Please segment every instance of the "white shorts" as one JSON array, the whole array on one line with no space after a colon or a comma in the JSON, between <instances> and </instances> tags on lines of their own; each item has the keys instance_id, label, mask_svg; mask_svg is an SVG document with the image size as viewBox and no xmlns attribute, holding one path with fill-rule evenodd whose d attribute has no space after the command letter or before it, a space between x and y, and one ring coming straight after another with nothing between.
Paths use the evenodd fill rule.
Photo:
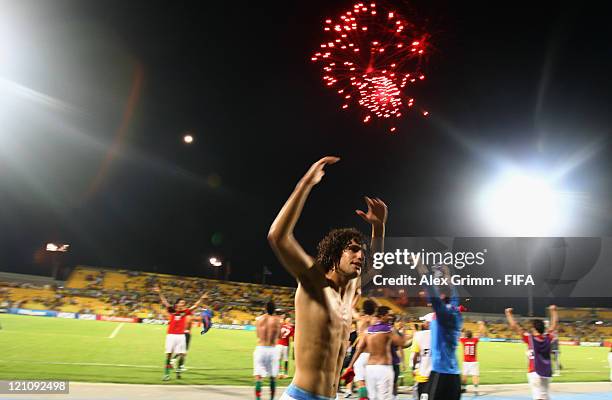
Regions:
<instances>
[{"instance_id":1,"label":"white shorts","mask_svg":"<svg viewBox=\"0 0 612 400\"><path fill-rule=\"evenodd\" d=\"M366 386L369 400L393 400L394 374L393 367L390 365L366 365Z\"/></svg>"},{"instance_id":2,"label":"white shorts","mask_svg":"<svg viewBox=\"0 0 612 400\"><path fill-rule=\"evenodd\" d=\"M270 377L277 377L279 370L279 353L275 346L257 346L253 354L254 366L253 376Z\"/></svg>"},{"instance_id":3,"label":"white shorts","mask_svg":"<svg viewBox=\"0 0 612 400\"><path fill-rule=\"evenodd\" d=\"M353 369L355 374L354 381L365 381L366 373L366 366L368 362L369 357L369 353L361 353L357 360L355 362L353 366Z\"/></svg>"},{"instance_id":4,"label":"white shorts","mask_svg":"<svg viewBox=\"0 0 612 400\"><path fill-rule=\"evenodd\" d=\"M276 345L276 348L279 353L279 360L282 361L289 361L288 355L290 353L288 352L289 346L280 345Z\"/></svg>"},{"instance_id":5,"label":"white shorts","mask_svg":"<svg viewBox=\"0 0 612 400\"><path fill-rule=\"evenodd\" d=\"M467 376L479 376L479 362L464 362L463 365L463 371L462 375Z\"/></svg>"},{"instance_id":6,"label":"white shorts","mask_svg":"<svg viewBox=\"0 0 612 400\"><path fill-rule=\"evenodd\" d=\"M165 346L165 350L167 354L186 354L186 338L184 334L167 334L166 339Z\"/></svg>"},{"instance_id":7,"label":"white shorts","mask_svg":"<svg viewBox=\"0 0 612 400\"><path fill-rule=\"evenodd\" d=\"M543 377L539 376L536 372L532 372L527 374L528 381L532 391L532 398L535 400L545 399L549 399L549 389L551 378L549 377Z\"/></svg>"}]
</instances>

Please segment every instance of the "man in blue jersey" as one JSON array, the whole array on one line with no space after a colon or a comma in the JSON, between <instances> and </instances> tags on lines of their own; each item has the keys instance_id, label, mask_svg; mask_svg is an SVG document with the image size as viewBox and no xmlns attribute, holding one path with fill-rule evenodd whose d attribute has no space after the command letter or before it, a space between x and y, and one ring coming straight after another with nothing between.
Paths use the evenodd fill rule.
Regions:
<instances>
[{"instance_id":1,"label":"man in blue jersey","mask_svg":"<svg viewBox=\"0 0 612 400\"><path fill-rule=\"evenodd\" d=\"M435 313L434 317L430 324L432 367L428 382L427 393L422 394L420 400L459 400L461 396L461 383L460 372L456 355L456 350L463 322L462 316L459 307L459 300L455 286L451 284L450 273L448 266L436 266L434 274L440 274L449 282L450 294L443 293L435 286L427 284L428 299ZM421 276L430 273L426 265L421 264L416 268Z\"/></svg>"}]
</instances>

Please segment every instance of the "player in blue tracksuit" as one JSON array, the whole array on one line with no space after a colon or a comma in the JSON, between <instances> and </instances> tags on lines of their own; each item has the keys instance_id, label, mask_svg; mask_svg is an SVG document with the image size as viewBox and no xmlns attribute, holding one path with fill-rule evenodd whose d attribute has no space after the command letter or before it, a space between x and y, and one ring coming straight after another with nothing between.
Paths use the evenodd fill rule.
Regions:
<instances>
[{"instance_id":1,"label":"player in blue tracksuit","mask_svg":"<svg viewBox=\"0 0 612 400\"><path fill-rule=\"evenodd\" d=\"M208 332L208 331L212 326L212 318L214 315L213 311L209 309L204 309L201 313L202 324L202 328L201 333L203 335Z\"/></svg>"},{"instance_id":2,"label":"player in blue tracksuit","mask_svg":"<svg viewBox=\"0 0 612 400\"><path fill-rule=\"evenodd\" d=\"M463 321L459 306L459 300L455 286L450 283L450 273L448 267L444 266L439 269L448 280L450 288L450 295L440 294L438 288L432 285L427 285L428 298L436 315L430 325L431 337L432 371L428 380L427 397L422 395L421 400L459 400L461 396L461 387L460 372L456 355L456 349L459 339ZM427 267L420 265L419 271L423 276L427 271Z\"/></svg>"}]
</instances>

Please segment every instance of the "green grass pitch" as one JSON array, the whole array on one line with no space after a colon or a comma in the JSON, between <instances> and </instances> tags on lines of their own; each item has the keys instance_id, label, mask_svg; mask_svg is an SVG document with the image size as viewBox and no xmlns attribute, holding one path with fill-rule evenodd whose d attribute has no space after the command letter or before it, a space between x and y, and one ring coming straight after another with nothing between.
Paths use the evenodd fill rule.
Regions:
<instances>
[{"instance_id":1,"label":"green grass pitch","mask_svg":"<svg viewBox=\"0 0 612 400\"><path fill-rule=\"evenodd\" d=\"M91 321L9 315L0 315L0 348L3 352L0 356L0 380L11 379L64 379L76 381L159 384L163 375L165 326L124 323L114 337L110 338L119 324L114 322ZM174 375L167 384L205 384L250 385L252 381L252 355L255 344L255 332L233 331L211 329L205 336L194 334L186 365L190 369L183 374L183 379L177 380ZM479 350L481 380L483 384L526 382L525 344L495 343L480 343ZM606 348L595 348L562 346L561 360L564 368L561 377L554 377L555 382L605 381L609 379L609 373Z\"/></svg>"}]
</instances>

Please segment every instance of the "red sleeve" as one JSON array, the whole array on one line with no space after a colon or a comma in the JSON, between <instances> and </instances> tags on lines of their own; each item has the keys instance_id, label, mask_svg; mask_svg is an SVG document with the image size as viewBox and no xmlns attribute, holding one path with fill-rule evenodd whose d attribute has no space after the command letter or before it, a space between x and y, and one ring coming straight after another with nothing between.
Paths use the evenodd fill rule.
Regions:
<instances>
[{"instance_id":1,"label":"red sleeve","mask_svg":"<svg viewBox=\"0 0 612 400\"><path fill-rule=\"evenodd\" d=\"M186 309L185 311L185 315L191 315L193 314L191 310L190 309Z\"/></svg>"},{"instance_id":2,"label":"red sleeve","mask_svg":"<svg viewBox=\"0 0 612 400\"><path fill-rule=\"evenodd\" d=\"M479 338L474 338L474 342L476 345L479 341Z\"/></svg>"},{"instance_id":3,"label":"red sleeve","mask_svg":"<svg viewBox=\"0 0 612 400\"><path fill-rule=\"evenodd\" d=\"M466 338L460 338L460 342L463 344L465 344L465 342Z\"/></svg>"},{"instance_id":4,"label":"red sleeve","mask_svg":"<svg viewBox=\"0 0 612 400\"><path fill-rule=\"evenodd\" d=\"M528 344L529 342L529 335L526 333L524 333L522 337L522 340L523 342Z\"/></svg>"}]
</instances>

